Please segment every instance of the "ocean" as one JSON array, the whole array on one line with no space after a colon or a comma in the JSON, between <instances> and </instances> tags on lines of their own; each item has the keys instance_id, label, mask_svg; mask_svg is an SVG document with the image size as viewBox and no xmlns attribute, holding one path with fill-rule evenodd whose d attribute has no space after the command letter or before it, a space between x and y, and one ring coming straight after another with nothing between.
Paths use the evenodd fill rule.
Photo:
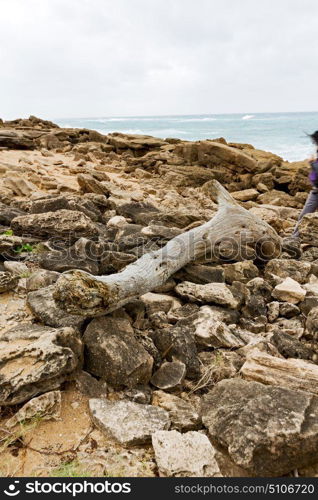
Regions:
<instances>
[{"instance_id":1,"label":"ocean","mask_svg":"<svg viewBox=\"0 0 318 500\"><path fill-rule=\"evenodd\" d=\"M289 161L301 161L316 152L306 133L311 133L318 129L318 112L289 113L220 114L169 116L112 117L60 119L53 120L63 127L71 127L95 129L104 134L112 132L120 132L134 134L144 134L163 138L172 137L187 140L199 140L223 137L228 141L233 142L249 143L257 148L275 153Z\"/></svg>"}]
</instances>

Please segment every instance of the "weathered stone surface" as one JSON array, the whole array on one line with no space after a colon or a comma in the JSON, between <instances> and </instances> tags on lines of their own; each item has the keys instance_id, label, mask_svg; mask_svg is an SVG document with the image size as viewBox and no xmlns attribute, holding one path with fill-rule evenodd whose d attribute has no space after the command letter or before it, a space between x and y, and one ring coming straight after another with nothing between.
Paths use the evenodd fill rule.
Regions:
<instances>
[{"instance_id":1,"label":"weathered stone surface","mask_svg":"<svg viewBox=\"0 0 318 500\"><path fill-rule=\"evenodd\" d=\"M148 383L151 377L153 364L153 360L135 336L134 331L129 321L128 317L122 309L118 312L104 317L94 319L88 326L84 334L83 340L86 348L86 370L94 375L102 378L115 387L122 386L132 387L141 384Z\"/></svg>"},{"instance_id":2,"label":"weathered stone surface","mask_svg":"<svg viewBox=\"0 0 318 500\"><path fill-rule=\"evenodd\" d=\"M241 347L247 343L250 337L246 335L240 335L239 331L235 333L223 322L224 314L215 308L207 306L201 306L198 316L193 322L195 339L198 344L205 347L212 347L217 348L222 347L233 348L237 348Z\"/></svg>"},{"instance_id":3,"label":"weathered stone surface","mask_svg":"<svg viewBox=\"0 0 318 500\"><path fill-rule=\"evenodd\" d=\"M96 238L98 235L98 230L96 226L86 215L81 212L62 209L54 212L50 212L39 214L33 214L17 217L11 221L11 229L18 234L33 234L44 237L57 237L64 238L68 241L72 242L81 237L92 238Z\"/></svg>"},{"instance_id":4,"label":"weathered stone surface","mask_svg":"<svg viewBox=\"0 0 318 500\"><path fill-rule=\"evenodd\" d=\"M26 287L28 291L33 291L53 285L57 280L60 274L57 272L45 270L39 270L32 273L27 279L26 283Z\"/></svg>"},{"instance_id":5,"label":"weathered stone surface","mask_svg":"<svg viewBox=\"0 0 318 500\"><path fill-rule=\"evenodd\" d=\"M182 386L186 373L186 365L180 361L164 362L159 369L154 373L151 379L151 383L157 388L167 390L176 388Z\"/></svg>"},{"instance_id":6,"label":"weathered stone surface","mask_svg":"<svg viewBox=\"0 0 318 500\"><path fill-rule=\"evenodd\" d=\"M255 200L259 195L259 193L257 189L251 188L250 189L240 190L242 191L232 192L231 194L235 200L236 199L238 201L242 201L242 202L246 201Z\"/></svg>"},{"instance_id":7,"label":"weathered stone surface","mask_svg":"<svg viewBox=\"0 0 318 500\"><path fill-rule=\"evenodd\" d=\"M307 262L290 259L273 259L266 264L265 273L265 278L271 279L271 276L274 275L285 279L289 277L301 284L303 284L307 282L312 267L311 263Z\"/></svg>"},{"instance_id":8,"label":"weathered stone surface","mask_svg":"<svg viewBox=\"0 0 318 500\"><path fill-rule=\"evenodd\" d=\"M300 317L295 317L290 319L284 318L278 318L273 324L266 326L266 331L271 332L282 332L290 335L298 339L302 337L304 333L304 320Z\"/></svg>"},{"instance_id":9,"label":"weathered stone surface","mask_svg":"<svg viewBox=\"0 0 318 500\"><path fill-rule=\"evenodd\" d=\"M280 353L282 355L286 358L297 358L307 360L315 360L316 356L314 351L303 343L299 341L292 336L286 333L280 331L274 333L271 338L271 341L276 347Z\"/></svg>"},{"instance_id":10,"label":"weathered stone surface","mask_svg":"<svg viewBox=\"0 0 318 500\"><path fill-rule=\"evenodd\" d=\"M181 431L187 431L200 429L201 423L201 417L192 405L191 403L181 398L160 390L153 393L152 405L159 406L168 412L171 422L171 428Z\"/></svg>"},{"instance_id":11,"label":"weathered stone surface","mask_svg":"<svg viewBox=\"0 0 318 500\"><path fill-rule=\"evenodd\" d=\"M233 295L231 291L225 284L221 283L214 283L203 285L199 285L189 282L183 282L176 286L175 291L176 289L177 294L184 298L186 298L192 302L207 303L212 303L227 306L234 309L238 308L238 302Z\"/></svg>"},{"instance_id":12,"label":"weathered stone surface","mask_svg":"<svg viewBox=\"0 0 318 500\"><path fill-rule=\"evenodd\" d=\"M11 255L13 250L21 245L22 245L22 240L20 237L16 236L11 236L3 234L1 235L0 236L0 254L5 257L7 254Z\"/></svg>"},{"instance_id":13,"label":"weathered stone surface","mask_svg":"<svg viewBox=\"0 0 318 500\"><path fill-rule=\"evenodd\" d=\"M23 407L19 409L17 413L6 422L5 426L8 428L12 428L21 423L25 423L29 421L40 419L42 420L59 419L61 410L61 391L51 391L46 393L32 399L26 403Z\"/></svg>"},{"instance_id":14,"label":"weathered stone surface","mask_svg":"<svg viewBox=\"0 0 318 500\"><path fill-rule=\"evenodd\" d=\"M152 336L155 344L161 355L169 361L179 361L185 364L186 368L186 374L187 378L196 379L200 374L200 368L199 361L197 357L197 349L193 333L192 318L189 316L172 327L156 329Z\"/></svg>"},{"instance_id":15,"label":"weathered stone surface","mask_svg":"<svg viewBox=\"0 0 318 500\"><path fill-rule=\"evenodd\" d=\"M299 226L299 233L301 241L305 243L309 244L313 246L318 246L318 213L311 213L304 216Z\"/></svg>"},{"instance_id":16,"label":"weathered stone surface","mask_svg":"<svg viewBox=\"0 0 318 500\"><path fill-rule=\"evenodd\" d=\"M55 212L63 209L66 210L77 211L82 212L93 221L97 221L100 217L100 211L98 207L98 203L95 204L93 201L84 197L72 196L60 196L56 197L50 197L42 198L38 200L32 201L29 212L32 214L37 214L51 212ZM107 204L107 199L103 196L106 204Z\"/></svg>"},{"instance_id":17,"label":"weathered stone surface","mask_svg":"<svg viewBox=\"0 0 318 500\"><path fill-rule=\"evenodd\" d=\"M17 276L15 276L8 272L0 272L0 293L3 293L13 289L16 287L18 280Z\"/></svg>"},{"instance_id":18,"label":"weathered stone surface","mask_svg":"<svg viewBox=\"0 0 318 500\"><path fill-rule=\"evenodd\" d=\"M215 451L208 438L203 434L193 431L182 434L174 430L172 431L159 431L154 433L152 437L152 443L155 453L155 457L158 467L160 476L165 477L220 477L222 476L215 458Z\"/></svg>"},{"instance_id":19,"label":"weathered stone surface","mask_svg":"<svg viewBox=\"0 0 318 500\"><path fill-rule=\"evenodd\" d=\"M110 402L104 399L91 399L89 402L89 408L94 423L98 427L105 433L108 438L112 438L124 446L139 445L149 443L154 432L161 430L169 429L170 425L169 417L167 412L161 408L154 406L135 403L127 401Z\"/></svg>"},{"instance_id":20,"label":"weathered stone surface","mask_svg":"<svg viewBox=\"0 0 318 500\"><path fill-rule=\"evenodd\" d=\"M101 182L97 180L92 176L88 174L80 174L77 176L77 180L80 187L82 193L92 193L106 195L104 194L109 194L109 191L106 186L104 186Z\"/></svg>"},{"instance_id":21,"label":"weathered stone surface","mask_svg":"<svg viewBox=\"0 0 318 500\"><path fill-rule=\"evenodd\" d=\"M0 405L14 405L26 401L39 394L56 389L79 367L82 357L82 344L78 333L72 328L62 328L56 329L29 324L25 324L7 331L0 336Z\"/></svg>"},{"instance_id":22,"label":"weathered stone surface","mask_svg":"<svg viewBox=\"0 0 318 500\"><path fill-rule=\"evenodd\" d=\"M204 284L217 282L218 283L224 283L225 280L224 275L224 271L221 266L216 267L205 265L188 265L179 271L175 276L179 279L192 282L198 284Z\"/></svg>"},{"instance_id":23,"label":"weathered stone surface","mask_svg":"<svg viewBox=\"0 0 318 500\"><path fill-rule=\"evenodd\" d=\"M263 383L264 384L284 387L296 390L305 391L314 394L318 394L318 366L310 362L299 359L285 359L272 356L262 352L255 351L252 355L248 357L241 369L241 374L245 379Z\"/></svg>"},{"instance_id":24,"label":"weathered stone surface","mask_svg":"<svg viewBox=\"0 0 318 500\"><path fill-rule=\"evenodd\" d=\"M273 387L254 382L237 379L220 381L203 399L202 412L203 423L207 426L213 444L236 464L246 470L248 474L262 477L275 476L281 476L299 468L317 462L318 440L318 398L311 394L280 387Z\"/></svg>"},{"instance_id":25,"label":"weathered stone surface","mask_svg":"<svg viewBox=\"0 0 318 500\"><path fill-rule=\"evenodd\" d=\"M283 301L288 302L292 304L297 304L305 299L306 294L306 290L296 281L291 278L286 278L283 282L275 287L272 293L272 296L277 299Z\"/></svg>"},{"instance_id":26,"label":"weathered stone surface","mask_svg":"<svg viewBox=\"0 0 318 500\"><path fill-rule=\"evenodd\" d=\"M310 312L308 315L306 323L306 337L308 337L312 339L317 340L318 334L318 307L314 307Z\"/></svg>"},{"instance_id":27,"label":"weathered stone surface","mask_svg":"<svg viewBox=\"0 0 318 500\"><path fill-rule=\"evenodd\" d=\"M54 285L52 285L45 288L41 288L35 291L30 292L27 297L27 304L36 318L46 325L54 327L60 327L69 326L81 328L85 321L83 317L66 313L64 310L58 308L53 297Z\"/></svg>"},{"instance_id":28,"label":"weathered stone surface","mask_svg":"<svg viewBox=\"0 0 318 500\"><path fill-rule=\"evenodd\" d=\"M231 284L235 281L239 281L243 283L246 283L254 278L258 277L259 273L258 268L250 261L242 261L244 262L239 262L231 264L227 264L223 266L224 273L226 282Z\"/></svg>"}]
</instances>

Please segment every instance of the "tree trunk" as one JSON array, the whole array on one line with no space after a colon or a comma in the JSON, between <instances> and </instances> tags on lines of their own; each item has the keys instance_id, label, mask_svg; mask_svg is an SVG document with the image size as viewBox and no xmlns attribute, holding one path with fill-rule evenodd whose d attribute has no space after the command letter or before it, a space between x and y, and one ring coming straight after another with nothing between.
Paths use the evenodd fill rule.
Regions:
<instances>
[{"instance_id":1,"label":"tree trunk","mask_svg":"<svg viewBox=\"0 0 318 500\"><path fill-rule=\"evenodd\" d=\"M214 181L215 190L218 202L218 210L215 216L208 222L176 237L169 241L162 249L146 254L119 273L103 276L95 276L80 270L67 271L59 278L55 286L54 297L58 305L68 312L88 316L104 315L122 306L137 297L148 292L165 283L170 276L190 262L205 255L211 255L238 261L242 260L260 258L267 260L278 256L281 249L281 240L273 228L239 205L218 182Z\"/></svg>"}]
</instances>

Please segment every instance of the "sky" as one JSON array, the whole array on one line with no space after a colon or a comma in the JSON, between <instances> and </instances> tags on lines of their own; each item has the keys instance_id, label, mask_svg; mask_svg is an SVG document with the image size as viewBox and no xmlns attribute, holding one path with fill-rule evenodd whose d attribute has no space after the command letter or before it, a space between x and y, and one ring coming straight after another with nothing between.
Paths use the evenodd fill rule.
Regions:
<instances>
[{"instance_id":1,"label":"sky","mask_svg":"<svg viewBox=\"0 0 318 500\"><path fill-rule=\"evenodd\" d=\"M263 2L250 0L0 0L0 117L6 119L36 115L47 119L75 117L130 116L190 114L308 111L316 111L318 48L317 30L318 0L267 0Z\"/></svg>"}]
</instances>

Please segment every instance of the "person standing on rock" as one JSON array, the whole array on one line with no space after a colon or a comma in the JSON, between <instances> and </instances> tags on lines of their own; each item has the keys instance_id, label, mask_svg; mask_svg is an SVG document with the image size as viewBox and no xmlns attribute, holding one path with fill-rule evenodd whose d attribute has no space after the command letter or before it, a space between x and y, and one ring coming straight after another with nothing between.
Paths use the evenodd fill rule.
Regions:
<instances>
[{"instance_id":1,"label":"person standing on rock","mask_svg":"<svg viewBox=\"0 0 318 500\"><path fill-rule=\"evenodd\" d=\"M283 249L292 254L296 257L300 257L301 253L299 235L299 225L303 217L307 214L315 212L318 208L318 130L311 134L309 136L317 148L316 156L309 159L309 163L311 168L309 178L311 182L313 187L309 194L305 204L298 219L298 220L291 237L285 239L283 243Z\"/></svg>"}]
</instances>

